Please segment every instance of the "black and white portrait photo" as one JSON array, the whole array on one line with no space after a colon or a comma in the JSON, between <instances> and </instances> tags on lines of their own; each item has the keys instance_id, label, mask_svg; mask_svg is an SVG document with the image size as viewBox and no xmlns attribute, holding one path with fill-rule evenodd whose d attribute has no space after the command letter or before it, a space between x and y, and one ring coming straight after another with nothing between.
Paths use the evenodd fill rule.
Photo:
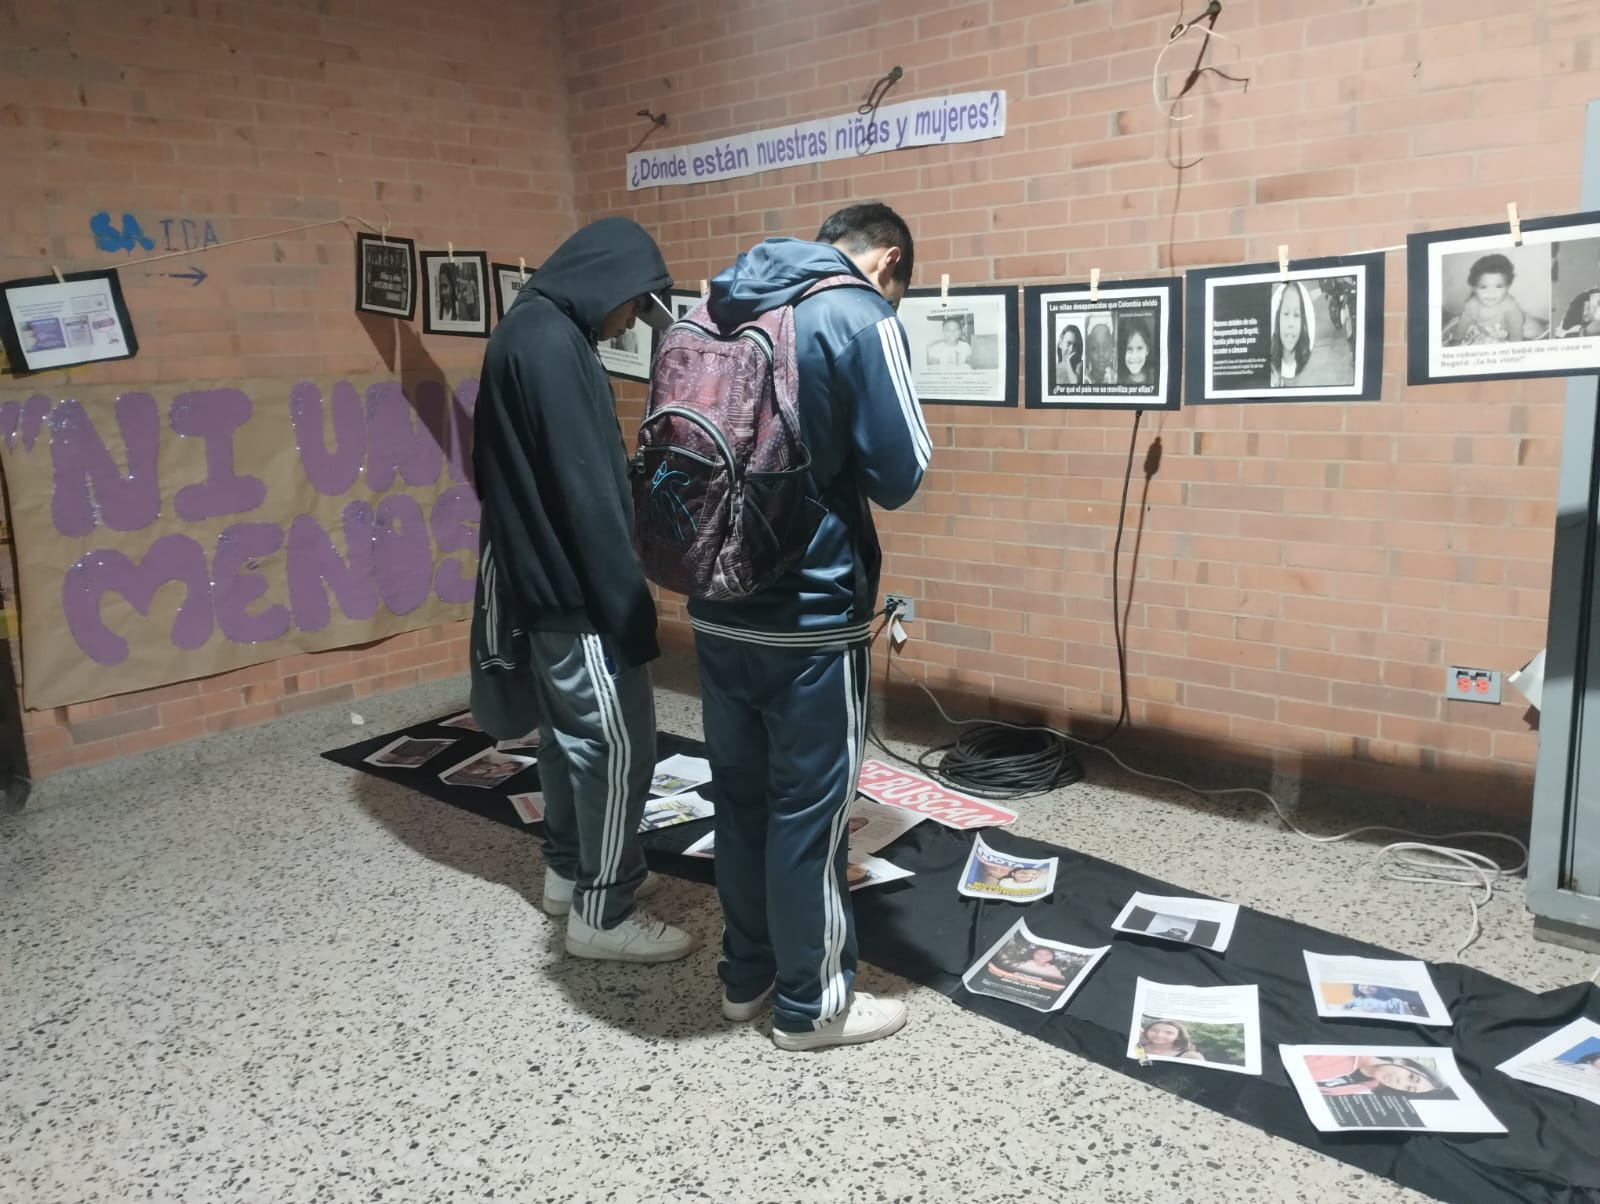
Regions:
<instances>
[{"instance_id":1,"label":"black and white portrait photo","mask_svg":"<svg viewBox=\"0 0 1600 1204\"><path fill-rule=\"evenodd\" d=\"M693 312L706 298L699 293L693 291L680 289L672 289L667 298L671 313L674 321L681 320Z\"/></svg>"},{"instance_id":2,"label":"black and white portrait photo","mask_svg":"<svg viewBox=\"0 0 1600 1204\"><path fill-rule=\"evenodd\" d=\"M487 337L489 331L488 262L485 252L457 251L453 252L425 251L420 255L426 291L424 302L424 333L447 334Z\"/></svg>"},{"instance_id":3,"label":"black and white portrait photo","mask_svg":"<svg viewBox=\"0 0 1600 1204\"><path fill-rule=\"evenodd\" d=\"M514 301L517 293L525 283L535 275L535 269L525 269L519 265L495 263L490 266L495 288L497 319L503 319Z\"/></svg>"},{"instance_id":4,"label":"black and white portrait photo","mask_svg":"<svg viewBox=\"0 0 1600 1204\"><path fill-rule=\"evenodd\" d=\"M1163 279L1102 283L1096 290L1085 284L1032 286L1026 290L1024 305L1028 321L1027 405L1031 408L1070 407L1169 409L1179 406L1181 377L1177 357L1180 349L1179 280Z\"/></svg>"},{"instance_id":5,"label":"black and white portrait photo","mask_svg":"<svg viewBox=\"0 0 1600 1204\"><path fill-rule=\"evenodd\" d=\"M1293 262L1288 272L1268 264L1189 271L1187 305L1190 332L1187 395L1188 404L1375 399L1381 390L1382 349L1383 257L1382 253Z\"/></svg>"},{"instance_id":6,"label":"black and white portrait photo","mask_svg":"<svg viewBox=\"0 0 1600 1204\"><path fill-rule=\"evenodd\" d=\"M599 341L597 352L602 363L610 375L637 381L648 381L653 360L655 331L641 319L637 318L617 338Z\"/></svg>"},{"instance_id":7,"label":"black and white portrait photo","mask_svg":"<svg viewBox=\"0 0 1600 1204\"><path fill-rule=\"evenodd\" d=\"M1418 384L1456 380L1506 379L1600 372L1600 212L1525 221L1514 239L1508 224L1429 232L1408 237L1408 382Z\"/></svg>"},{"instance_id":8,"label":"black and white portrait photo","mask_svg":"<svg viewBox=\"0 0 1600 1204\"><path fill-rule=\"evenodd\" d=\"M1017 358L1018 352L1017 289L1013 286L986 286L907 290L897 311L909 339L912 383L921 404L1013 406L1017 405Z\"/></svg>"},{"instance_id":9,"label":"black and white portrait photo","mask_svg":"<svg viewBox=\"0 0 1600 1204\"><path fill-rule=\"evenodd\" d=\"M356 310L410 320L415 316L416 295L414 244L410 239L359 233L356 237Z\"/></svg>"}]
</instances>

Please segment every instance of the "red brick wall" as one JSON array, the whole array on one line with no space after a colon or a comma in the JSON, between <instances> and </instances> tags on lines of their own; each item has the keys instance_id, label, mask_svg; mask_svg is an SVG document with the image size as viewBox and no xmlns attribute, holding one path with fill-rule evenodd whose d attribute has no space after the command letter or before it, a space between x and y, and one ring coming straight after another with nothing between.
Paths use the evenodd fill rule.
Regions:
<instances>
[{"instance_id":1,"label":"red brick wall","mask_svg":"<svg viewBox=\"0 0 1600 1204\"><path fill-rule=\"evenodd\" d=\"M95 212L132 213L163 251L163 217L179 247L185 216L226 241L343 215L361 216L426 245L484 249L492 259L536 263L574 227L573 184L555 0L459 0L448 5L413 0L87 0L67 6L0 4L0 279L69 267L111 266L121 257L98 251L88 223ZM329 384L347 375L418 374L454 382L476 373L484 344L474 339L420 336L395 346L391 323L363 324L352 311L352 234L338 225L152 265L149 272L204 267L210 278L199 287L130 269L123 280L142 349L133 361L29 378L27 391L89 388L103 395L133 384L163 397L163 382L251 380L288 388L302 378ZM452 625L410 633L364 648L292 657L204 680L25 716L32 773L36 775L465 671L465 628ZM5 600L14 606L8 556Z\"/></svg>"},{"instance_id":2,"label":"red brick wall","mask_svg":"<svg viewBox=\"0 0 1600 1204\"><path fill-rule=\"evenodd\" d=\"M909 218L917 238L918 284L1043 281L1275 259L1280 242L1297 258L1395 245L1413 230L1501 220L1511 199L1529 216L1575 209L1583 103L1600 92L1600 7L1591 0L1226 0L1219 29L1235 40L1248 92L1209 77L1178 146L1151 100L1151 64L1176 15L1174 0L1036 0L698 3L598 0L565 17L580 219L622 211L655 230L680 281L697 281L770 232L809 236L827 213L849 200L884 197ZM1543 644L1561 418L1560 389L1550 382L1408 389L1404 384L1404 257L1390 256L1384 400L1369 404L1212 407L1150 417L1140 432L1137 464L1156 435L1165 455L1146 496L1137 466L1121 571L1139 551L1127 639L1134 738L1448 803L1526 809L1536 742L1513 692L1501 708L1444 703L1439 692L1450 661L1513 669ZM906 664L937 688L1095 727L1116 714L1118 697L1109 576L1131 417L929 407L936 459L919 499L884 521L888 588L917 596L922 623ZM625 192L623 157L642 131L641 106L671 114L659 146L851 110L893 64L906 68L892 101L969 89L1007 89L1010 130L1002 141L914 150L691 187ZM1204 160L1184 174L1181 197L1167 151ZM620 389L636 414L640 388Z\"/></svg>"}]
</instances>

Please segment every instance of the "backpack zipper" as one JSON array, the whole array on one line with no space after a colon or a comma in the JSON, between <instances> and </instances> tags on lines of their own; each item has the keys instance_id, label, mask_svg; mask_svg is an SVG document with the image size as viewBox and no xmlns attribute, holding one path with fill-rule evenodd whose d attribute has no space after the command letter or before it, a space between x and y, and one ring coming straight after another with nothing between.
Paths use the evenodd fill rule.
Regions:
<instances>
[{"instance_id":1,"label":"backpack zipper","mask_svg":"<svg viewBox=\"0 0 1600 1204\"><path fill-rule=\"evenodd\" d=\"M743 475L732 454L731 449L719 428L709 420L694 411L684 407L668 406L660 409L651 417L652 421L656 418L671 414L683 417L702 429L709 435L728 466L731 475L736 479Z\"/></svg>"}]
</instances>

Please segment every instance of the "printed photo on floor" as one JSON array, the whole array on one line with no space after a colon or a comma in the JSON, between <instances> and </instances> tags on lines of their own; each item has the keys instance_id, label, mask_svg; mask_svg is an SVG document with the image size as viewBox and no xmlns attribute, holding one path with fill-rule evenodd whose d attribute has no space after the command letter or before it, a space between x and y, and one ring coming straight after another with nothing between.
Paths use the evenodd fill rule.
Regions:
<instances>
[{"instance_id":1,"label":"printed photo on floor","mask_svg":"<svg viewBox=\"0 0 1600 1204\"><path fill-rule=\"evenodd\" d=\"M1110 947L1084 948L1036 936L1028 928L1024 919L1020 919L971 966L963 976L963 985L972 993L991 996L1044 1012L1061 1009Z\"/></svg>"}]
</instances>

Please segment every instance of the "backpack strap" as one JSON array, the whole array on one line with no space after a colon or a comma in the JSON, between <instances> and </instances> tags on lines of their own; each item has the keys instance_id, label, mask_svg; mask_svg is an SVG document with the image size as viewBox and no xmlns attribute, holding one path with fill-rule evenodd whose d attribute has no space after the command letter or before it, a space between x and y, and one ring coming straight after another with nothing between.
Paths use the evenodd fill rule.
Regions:
<instances>
[{"instance_id":1,"label":"backpack strap","mask_svg":"<svg viewBox=\"0 0 1600 1204\"><path fill-rule=\"evenodd\" d=\"M873 286L856 276L844 272L815 280L793 304L798 303L822 292L845 287L865 288L876 293L877 291Z\"/></svg>"}]
</instances>

